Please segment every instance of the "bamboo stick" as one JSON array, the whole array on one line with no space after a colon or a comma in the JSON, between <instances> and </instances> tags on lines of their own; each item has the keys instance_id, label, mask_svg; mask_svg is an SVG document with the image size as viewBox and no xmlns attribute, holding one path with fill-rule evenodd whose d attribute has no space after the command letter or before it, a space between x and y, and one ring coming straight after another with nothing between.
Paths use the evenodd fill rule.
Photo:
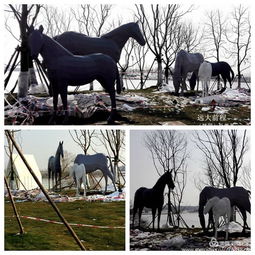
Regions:
<instances>
[{"instance_id":1,"label":"bamboo stick","mask_svg":"<svg viewBox=\"0 0 255 255\"><path fill-rule=\"evenodd\" d=\"M20 234L24 234L25 232L19 216L17 209L15 205L15 203L10 190L6 177L4 177L5 184L8 192L11 203L16 217L20 230Z\"/></svg>"}]
</instances>

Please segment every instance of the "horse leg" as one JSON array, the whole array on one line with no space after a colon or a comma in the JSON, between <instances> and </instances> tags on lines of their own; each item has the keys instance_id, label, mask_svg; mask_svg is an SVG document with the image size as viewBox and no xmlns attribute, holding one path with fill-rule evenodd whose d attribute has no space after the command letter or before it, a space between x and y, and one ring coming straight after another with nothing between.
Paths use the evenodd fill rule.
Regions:
<instances>
[{"instance_id":1,"label":"horse leg","mask_svg":"<svg viewBox=\"0 0 255 255\"><path fill-rule=\"evenodd\" d=\"M154 230L154 225L155 221L156 209L158 208L152 208L152 218L153 228L153 232Z\"/></svg>"},{"instance_id":2,"label":"horse leg","mask_svg":"<svg viewBox=\"0 0 255 255\"><path fill-rule=\"evenodd\" d=\"M48 190L50 190L50 169L48 169Z\"/></svg>"},{"instance_id":3,"label":"horse leg","mask_svg":"<svg viewBox=\"0 0 255 255\"><path fill-rule=\"evenodd\" d=\"M138 225L140 229L141 218L143 207L139 207L139 213L138 211L139 221L139 225Z\"/></svg>"},{"instance_id":4,"label":"horse leg","mask_svg":"<svg viewBox=\"0 0 255 255\"><path fill-rule=\"evenodd\" d=\"M60 192L62 189L61 180L62 176L62 173L60 168L59 171L59 178L60 188Z\"/></svg>"},{"instance_id":5,"label":"horse leg","mask_svg":"<svg viewBox=\"0 0 255 255\"><path fill-rule=\"evenodd\" d=\"M111 104L111 111L110 115L107 120L108 125L115 124L115 120L117 119L116 100L114 85L114 81L110 82L109 81L108 85L102 86L106 88L110 96Z\"/></svg>"},{"instance_id":6,"label":"horse leg","mask_svg":"<svg viewBox=\"0 0 255 255\"><path fill-rule=\"evenodd\" d=\"M86 174L83 174L82 180L84 187L84 197L86 197Z\"/></svg>"},{"instance_id":7,"label":"horse leg","mask_svg":"<svg viewBox=\"0 0 255 255\"><path fill-rule=\"evenodd\" d=\"M209 229L211 224L212 228L216 227L215 226L213 215L213 213L211 209L209 212L208 224L207 229Z\"/></svg>"},{"instance_id":8,"label":"horse leg","mask_svg":"<svg viewBox=\"0 0 255 255\"><path fill-rule=\"evenodd\" d=\"M51 175L51 179L52 185L52 189L53 191L54 183L54 172L52 170Z\"/></svg>"},{"instance_id":9,"label":"horse leg","mask_svg":"<svg viewBox=\"0 0 255 255\"><path fill-rule=\"evenodd\" d=\"M133 214L132 225L134 229L135 214L136 215L138 207L134 205L133 210Z\"/></svg>"},{"instance_id":10,"label":"horse leg","mask_svg":"<svg viewBox=\"0 0 255 255\"><path fill-rule=\"evenodd\" d=\"M217 233L219 222L219 216L216 217L215 215L215 238L217 241Z\"/></svg>"},{"instance_id":11,"label":"horse leg","mask_svg":"<svg viewBox=\"0 0 255 255\"><path fill-rule=\"evenodd\" d=\"M63 124L68 124L68 116L67 101L67 85L63 84L65 85L62 85L62 91L60 93L61 99L63 104L64 116L65 116L63 122Z\"/></svg>"},{"instance_id":12,"label":"horse leg","mask_svg":"<svg viewBox=\"0 0 255 255\"><path fill-rule=\"evenodd\" d=\"M78 177L76 177L76 196L78 197L80 193L79 194L80 188L80 181Z\"/></svg>"},{"instance_id":13,"label":"horse leg","mask_svg":"<svg viewBox=\"0 0 255 255\"><path fill-rule=\"evenodd\" d=\"M226 88L226 83L227 81L226 76L222 76L222 77L224 84L224 88Z\"/></svg>"},{"instance_id":14,"label":"horse leg","mask_svg":"<svg viewBox=\"0 0 255 255\"><path fill-rule=\"evenodd\" d=\"M205 97L205 80L203 78L202 83L202 97Z\"/></svg>"},{"instance_id":15,"label":"horse leg","mask_svg":"<svg viewBox=\"0 0 255 255\"><path fill-rule=\"evenodd\" d=\"M181 91L181 96L185 95L184 94L184 90L187 90L186 79L187 75L186 75L182 77L181 86L182 84Z\"/></svg>"},{"instance_id":16,"label":"horse leg","mask_svg":"<svg viewBox=\"0 0 255 255\"><path fill-rule=\"evenodd\" d=\"M158 207L158 231L160 228L160 221L161 215L162 207Z\"/></svg>"},{"instance_id":17,"label":"horse leg","mask_svg":"<svg viewBox=\"0 0 255 255\"><path fill-rule=\"evenodd\" d=\"M104 175L105 181L105 189L104 194L106 194L107 190L108 180L107 175Z\"/></svg>"},{"instance_id":18,"label":"horse leg","mask_svg":"<svg viewBox=\"0 0 255 255\"><path fill-rule=\"evenodd\" d=\"M55 172L55 186L56 192L58 189L58 174L56 170Z\"/></svg>"},{"instance_id":19,"label":"horse leg","mask_svg":"<svg viewBox=\"0 0 255 255\"><path fill-rule=\"evenodd\" d=\"M228 219L226 215L224 215L223 218L224 218L224 222L226 227L225 234L225 240L228 240L228 235L229 221L229 217Z\"/></svg>"},{"instance_id":20,"label":"horse leg","mask_svg":"<svg viewBox=\"0 0 255 255\"><path fill-rule=\"evenodd\" d=\"M242 215L243 219L243 228L242 233L245 233L246 223L247 218L246 211L245 209L241 209L239 208L240 211Z\"/></svg>"},{"instance_id":21,"label":"horse leg","mask_svg":"<svg viewBox=\"0 0 255 255\"><path fill-rule=\"evenodd\" d=\"M51 81L52 86L53 100L53 116L50 118L49 123L50 124L54 124L55 126L56 122L56 118L58 105L58 96L59 92L57 86L57 84L55 84L52 82Z\"/></svg>"}]
</instances>

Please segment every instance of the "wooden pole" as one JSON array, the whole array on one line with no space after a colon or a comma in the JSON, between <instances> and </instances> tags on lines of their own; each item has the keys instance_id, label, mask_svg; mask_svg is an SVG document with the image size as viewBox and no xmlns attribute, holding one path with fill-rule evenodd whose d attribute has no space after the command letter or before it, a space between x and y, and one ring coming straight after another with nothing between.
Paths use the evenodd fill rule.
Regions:
<instances>
[{"instance_id":1,"label":"wooden pole","mask_svg":"<svg viewBox=\"0 0 255 255\"><path fill-rule=\"evenodd\" d=\"M33 177L37 184L40 188L57 214L68 230L77 243L81 249L82 250L86 250L82 243L72 228L61 213L55 204L51 199L41 183L30 166L27 161L16 142L12 136L10 131L8 130L5 131L5 132L12 142L16 150L26 166L30 173Z\"/></svg>"},{"instance_id":2,"label":"wooden pole","mask_svg":"<svg viewBox=\"0 0 255 255\"><path fill-rule=\"evenodd\" d=\"M9 187L8 182L5 176L4 175L4 179L5 183L9 196L14 212L20 229L20 234L24 234L24 232L25 234L24 229L21 222L17 209L15 205L14 199L13 198Z\"/></svg>"}]
</instances>

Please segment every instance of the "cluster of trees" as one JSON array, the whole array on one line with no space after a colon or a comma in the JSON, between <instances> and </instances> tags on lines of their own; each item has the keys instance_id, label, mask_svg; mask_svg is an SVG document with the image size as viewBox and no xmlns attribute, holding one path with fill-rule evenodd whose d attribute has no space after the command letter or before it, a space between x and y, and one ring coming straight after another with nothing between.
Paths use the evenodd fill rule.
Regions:
<instances>
[{"instance_id":1,"label":"cluster of trees","mask_svg":"<svg viewBox=\"0 0 255 255\"><path fill-rule=\"evenodd\" d=\"M181 216L181 207L186 190L185 189L187 182L187 171L192 173L193 169L189 169L189 160L192 160L190 151L186 148L191 138L202 155L202 172L200 172L199 178L194 180L194 188L201 190L206 186L211 186L221 188L229 188L241 185L250 191L250 166L245 159L249 146L247 131L229 130L211 130L190 132L188 138L186 133L175 130L159 130L157 131L146 132L145 139L145 145L151 153L155 171L160 175L167 171L170 171L175 184L175 188L168 192L168 220L169 224L174 226L187 225Z\"/></svg>"},{"instance_id":2,"label":"cluster of trees","mask_svg":"<svg viewBox=\"0 0 255 255\"><path fill-rule=\"evenodd\" d=\"M157 62L157 85L161 86L163 82L163 76L168 83L169 75L169 69L174 63L177 52L181 49L187 50L189 52L201 52L205 57L220 61L229 58L232 66L236 66L239 83L244 70L250 67L250 53L251 27L248 8L241 5L233 7L232 11L228 17L223 17L219 9L206 13L204 25L200 27L187 20L186 16L196 8L192 5L185 10L182 5L174 4L163 5L153 4L146 6L140 4L131 6L133 15L133 21L139 20L147 44L143 48L132 40L129 40L122 52L122 57L118 64L122 75L125 75L128 69L133 68L139 70L140 78L140 88L143 89L147 78L145 74L152 65ZM15 38L20 41L21 49L21 71L26 72L31 65L27 52L27 30L31 25L38 24L43 24L45 28L45 33L52 37L63 32L73 30L83 33L89 36L100 36L105 33L128 21L120 19L113 19L114 5L78 5L68 10L64 10L60 8L44 5L28 5L24 4L15 6L7 5L5 26L7 30L13 33L10 23L10 18L13 17L17 20L20 28L20 38L17 34L13 34Z\"/></svg>"}]
</instances>

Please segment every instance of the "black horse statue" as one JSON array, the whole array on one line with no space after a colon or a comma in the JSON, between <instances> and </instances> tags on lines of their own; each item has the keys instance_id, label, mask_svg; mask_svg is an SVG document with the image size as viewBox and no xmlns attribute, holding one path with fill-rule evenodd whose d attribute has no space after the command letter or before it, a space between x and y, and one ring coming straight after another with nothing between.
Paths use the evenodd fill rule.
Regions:
<instances>
[{"instance_id":1,"label":"black horse statue","mask_svg":"<svg viewBox=\"0 0 255 255\"><path fill-rule=\"evenodd\" d=\"M86 55L94 53L100 53L108 55L112 57L115 62L119 61L122 49L127 41L130 37L134 39L141 45L145 45L145 41L137 22L132 22L123 25L100 37L90 37L80 33L69 31L59 35L55 36L54 39L55 40L75 55Z\"/></svg>"},{"instance_id":2,"label":"black horse statue","mask_svg":"<svg viewBox=\"0 0 255 255\"><path fill-rule=\"evenodd\" d=\"M65 113L65 118L64 123L68 123L67 98L67 91L68 85L74 86L87 84L95 80L99 81L103 88L109 93L111 101L111 113L108 119L108 124L114 124L114 121L117 119L115 91L114 83L117 82L117 92L120 93L121 89L119 74L116 62L109 56L104 54L92 54L84 56L80 56L74 55L57 42L44 34L43 33L43 28L41 25L38 30L30 29L30 32L28 42L30 48L30 52L33 59L37 58L39 53L41 54L48 71L48 77L52 88L54 113L49 123L55 123L57 110L58 96L60 93Z\"/></svg>"},{"instance_id":3,"label":"black horse statue","mask_svg":"<svg viewBox=\"0 0 255 255\"><path fill-rule=\"evenodd\" d=\"M63 150L63 142L64 141L60 142L59 143L55 156L51 156L48 160L48 187L50 191L50 179L52 179L52 188L55 185L56 190L59 183L60 187L60 191L61 189L61 167L60 160L61 156L62 158L64 157Z\"/></svg>"},{"instance_id":4,"label":"black horse statue","mask_svg":"<svg viewBox=\"0 0 255 255\"><path fill-rule=\"evenodd\" d=\"M219 75L222 77L224 84L224 88L226 88L226 85L227 81L229 82L230 86L231 89L232 87L232 82L234 78L234 73L232 69L228 63L223 61L219 61L221 62L211 63L210 63L212 67L212 75L210 76L214 77ZM197 79L197 73L193 72L191 77L189 80L190 87L193 91L195 88L195 87ZM230 77L230 73L231 75L233 77Z\"/></svg>"},{"instance_id":5,"label":"black horse statue","mask_svg":"<svg viewBox=\"0 0 255 255\"><path fill-rule=\"evenodd\" d=\"M251 206L249 198L249 194L250 192L242 187L237 187L239 186L228 188L223 188L223 189L207 186L201 191L199 198L199 215L200 223L204 232L208 231L207 230L205 226L205 220L203 212L204 208L204 207L209 199L216 196L217 197L221 198L226 197L230 200L231 206L231 207L236 206L240 211L242 215L243 219L243 232L245 232L245 228L247 224L246 221L247 217L246 215L246 211L250 213L251 211ZM212 212L209 212L209 217L208 228L210 223L213 222L213 217Z\"/></svg>"},{"instance_id":6,"label":"black horse statue","mask_svg":"<svg viewBox=\"0 0 255 255\"><path fill-rule=\"evenodd\" d=\"M164 202L164 197L163 193L166 185L168 185L168 189L173 189L175 186L172 179L171 173L167 170L158 180L155 185L151 188L140 187L135 193L134 199L133 216L133 227L134 225L134 221L138 208L139 210L138 214L139 218L139 226L140 228L140 224L142 212L144 207L150 208L152 209L153 231L154 229L154 224L156 212L157 209L158 211L158 230L160 227L160 218L162 209Z\"/></svg>"}]
</instances>

